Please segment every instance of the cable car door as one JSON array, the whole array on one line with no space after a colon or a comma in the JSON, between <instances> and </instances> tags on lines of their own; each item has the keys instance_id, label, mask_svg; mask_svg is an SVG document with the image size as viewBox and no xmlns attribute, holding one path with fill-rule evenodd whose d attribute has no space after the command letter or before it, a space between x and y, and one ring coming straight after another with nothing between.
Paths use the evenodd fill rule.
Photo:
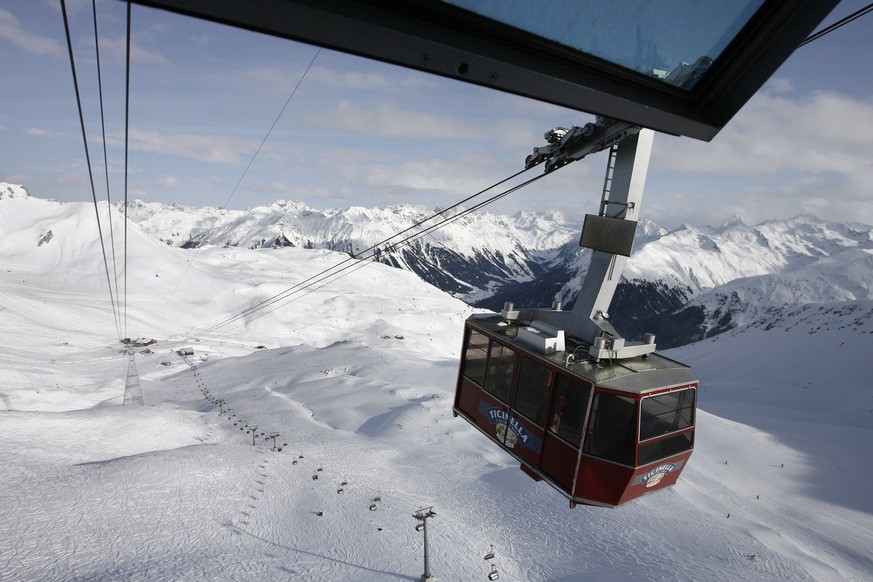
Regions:
<instances>
[{"instance_id":1,"label":"cable car door","mask_svg":"<svg viewBox=\"0 0 873 582\"><path fill-rule=\"evenodd\" d=\"M551 387L554 374L551 369L530 358L519 355L516 362L516 372L509 403L509 416L506 423L504 444L508 449L512 449L515 454L535 468L539 467L545 426L550 398Z\"/></svg>"}]
</instances>

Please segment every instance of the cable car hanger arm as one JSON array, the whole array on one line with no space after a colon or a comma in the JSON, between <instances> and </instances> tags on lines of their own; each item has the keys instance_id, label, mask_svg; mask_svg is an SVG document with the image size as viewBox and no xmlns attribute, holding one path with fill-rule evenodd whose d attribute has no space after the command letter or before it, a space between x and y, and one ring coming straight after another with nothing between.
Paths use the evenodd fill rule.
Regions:
<instances>
[{"instance_id":1,"label":"cable car hanger arm","mask_svg":"<svg viewBox=\"0 0 873 582\"><path fill-rule=\"evenodd\" d=\"M534 310L535 317L556 329L560 329L590 344L589 355L595 358L623 359L647 355L655 350L654 334L645 334L643 342L627 342L609 321L608 310L633 245L653 139L653 132L627 122L598 117L594 122L568 129L556 128L544 133L548 145L535 148L525 162L527 169L544 162L546 173L598 151L610 148L599 214L586 216L580 246L592 249L591 262L573 309L570 313L551 310ZM612 216L606 213L610 208L619 208Z\"/></svg>"}]
</instances>

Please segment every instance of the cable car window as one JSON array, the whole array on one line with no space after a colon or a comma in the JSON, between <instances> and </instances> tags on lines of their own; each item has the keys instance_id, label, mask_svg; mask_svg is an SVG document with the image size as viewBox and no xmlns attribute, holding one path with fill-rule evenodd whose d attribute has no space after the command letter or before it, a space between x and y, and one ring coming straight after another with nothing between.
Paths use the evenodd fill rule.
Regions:
<instances>
[{"instance_id":1,"label":"cable car window","mask_svg":"<svg viewBox=\"0 0 873 582\"><path fill-rule=\"evenodd\" d=\"M632 398L604 392L595 395L594 402L584 445L584 452L604 459L627 465L633 465L636 445L636 401Z\"/></svg>"},{"instance_id":2,"label":"cable car window","mask_svg":"<svg viewBox=\"0 0 873 582\"><path fill-rule=\"evenodd\" d=\"M552 371L541 364L527 358L521 358L518 381L513 407L516 411L529 419L539 427L544 427L552 375Z\"/></svg>"},{"instance_id":3,"label":"cable car window","mask_svg":"<svg viewBox=\"0 0 873 582\"><path fill-rule=\"evenodd\" d=\"M490 345L487 372L484 389L503 402L508 402L513 378L515 354L513 350L498 343L492 341Z\"/></svg>"},{"instance_id":4,"label":"cable car window","mask_svg":"<svg viewBox=\"0 0 873 582\"><path fill-rule=\"evenodd\" d=\"M642 399L641 407L640 442L691 427L694 423L695 399L695 389L687 389Z\"/></svg>"},{"instance_id":5,"label":"cable car window","mask_svg":"<svg viewBox=\"0 0 873 582\"><path fill-rule=\"evenodd\" d=\"M660 460L691 449L693 445L693 431L688 431L669 437L640 445L639 450L639 463L642 465Z\"/></svg>"},{"instance_id":6,"label":"cable car window","mask_svg":"<svg viewBox=\"0 0 873 582\"><path fill-rule=\"evenodd\" d=\"M474 330L470 330L464 353L464 376L480 386L484 384L487 357L488 343L488 338L482 334Z\"/></svg>"},{"instance_id":7,"label":"cable car window","mask_svg":"<svg viewBox=\"0 0 873 582\"><path fill-rule=\"evenodd\" d=\"M552 414L549 425L549 430L553 432L576 447L580 444L591 391L591 387L575 381L559 373L556 379L551 408Z\"/></svg>"}]
</instances>

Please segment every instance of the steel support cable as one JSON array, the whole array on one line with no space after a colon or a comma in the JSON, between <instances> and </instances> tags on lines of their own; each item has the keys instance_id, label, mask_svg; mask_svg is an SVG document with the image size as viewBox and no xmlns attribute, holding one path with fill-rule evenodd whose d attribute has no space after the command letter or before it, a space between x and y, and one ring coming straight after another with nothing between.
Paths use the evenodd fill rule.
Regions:
<instances>
[{"instance_id":1,"label":"steel support cable","mask_svg":"<svg viewBox=\"0 0 873 582\"><path fill-rule=\"evenodd\" d=\"M102 84L102 75L99 45L99 38L97 18L96 0L92 0L92 9L94 29L95 49L96 64L101 128L104 163L104 170L106 186L106 195L108 207L108 216L110 240L110 245L115 286L115 294L116 304L119 300L118 291L118 275L116 255L116 247L114 237L114 231L112 217L112 206L111 201L105 126L104 104Z\"/></svg>"},{"instance_id":2,"label":"steel support cable","mask_svg":"<svg viewBox=\"0 0 873 582\"><path fill-rule=\"evenodd\" d=\"M865 7L858 10L817 32L812 34L799 44L798 48L810 43L838 29L852 21L872 11L873 11L873 2Z\"/></svg>"},{"instance_id":3,"label":"steel support cable","mask_svg":"<svg viewBox=\"0 0 873 582\"><path fill-rule=\"evenodd\" d=\"M127 278L128 254L128 172L129 150L129 114L130 90L131 34L131 2L127 1L126 35L126 62L125 85L125 109L124 164L124 264L123 268L124 286L124 310L123 321L124 337L128 337L127 332L127 302L128 282Z\"/></svg>"},{"instance_id":4,"label":"steel support cable","mask_svg":"<svg viewBox=\"0 0 873 582\"><path fill-rule=\"evenodd\" d=\"M252 319L256 319L292 302L309 293L341 278L350 273L340 274L346 271L352 272L369 264L369 259L374 258L376 245L367 250L372 252L367 256L363 256L360 262L355 262L342 268L337 268L342 265L357 260L353 258L346 259L337 265L311 277L305 281L247 310L243 313L232 317L202 332L194 337L199 337L270 306L286 298L290 299ZM513 187L459 213L391 245L394 249L405 246L429 233L442 227L506 196L537 180L541 179L546 174L543 174ZM305 291L301 296L290 298L292 295ZM311 286L325 281L323 285L316 287Z\"/></svg>"},{"instance_id":5,"label":"steel support cable","mask_svg":"<svg viewBox=\"0 0 873 582\"><path fill-rule=\"evenodd\" d=\"M302 288L304 288L314 280L320 281L322 276L329 276L331 271L342 272L341 266L355 260L352 256L343 261L310 277L255 305L250 307L238 314L224 318L195 337L202 335L237 320L278 301ZM517 177L531 168L526 168L501 180L482 190L465 198L460 201L425 218L358 253L360 255L370 252L387 245L394 239L415 229L450 210L457 208L463 204ZM506 196L505 192L492 198ZM476 210L482 204L472 207ZM391 243L391 247L399 243Z\"/></svg>"},{"instance_id":6,"label":"steel support cable","mask_svg":"<svg viewBox=\"0 0 873 582\"><path fill-rule=\"evenodd\" d=\"M303 289L299 289L294 293L304 291L295 297L287 296L287 300L247 320L249 323L281 308L354 272L371 264L369 260L375 256L375 252L355 263L322 278ZM430 227L425 231L415 233L393 245L395 248L405 246L434 230L441 228L447 224L498 200L544 177L544 173L534 178L490 198L475 206L465 210L437 224ZM223 332L227 333L244 325L245 321ZM319 282L323 283L317 287L311 286ZM218 327L232 323L231 321ZM201 333L194 337L201 337Z\"/></svg>"},{"instance_id":7,"label":"steel support cable","mask_svg":"<svg viewBox=\"0 0 873 582\"><path fill-rule=\"evenodd\" d=\"M253 312L282 299L283 297L293 293L299 288L304 287L313 280L338 269L343 265L355 260L352 256L343 261L316 274L249 308L238 314L221 319L214 327L219 327L232 322ZM529 167L516 173L442 210L438 211L406 228L358 253L360 255L369 252L386 245L392 240L443 214L447 211L452 210L467 202L504 183L529 170ZM201 333L206 333L215 329L211 327Z\"/></svg>"},{"instance_id":8,"label":"steel support cable","mask_svg":"<svg viewBox=\"0 0 873 582\"><path fill-rule=\"evenodd\" d=\"M406 246L430 232L437 230L452 222L502 198L545 176L544 173L534 178L516 186L458 214L419 233L415 233L392 246L396 248ZM271 309L247 320L250 322L275 311L283 307L352 273L371 264L370 260L376 255L372 252L370 256L364 257L354 265L342 269L343 273L338 272L327 276L317 282L325 281L320 285L316 287L307 287L304 293L295 297L291 297ZM246 322L229 329L226 333L238 328Z\"/></svg>"},{"instance_id":9,"label":"steel support cable","mask_svg":"<svg viewBox=\"0 0 873 582\"><path fill-rule=\"evenodd\" d=\"M319 46L282 108L251 158L239 179L223 204L222 208L227 208L230 201L238 189L258 155L286 110L314 63L322 50ZM194 262L198 257L203 247L210 241L207 239L197 250L176 283L172 291L165 301L162 310L177 291L179 286Z\"/></svg>"},{"instance_id":10,"label":"steel support cable","mask_svg":"<svg viewBox=\"0 0 873 582\"><path fill-rule=\"evenodd\" d=\"M256 312L265 310L268 306L273 308L247 320L252 321L270 313L301 298L309 293L336 281L352 272L369 264L375 255L375 251L380 245L375 245L359 254L360 260L352 258L347 259L335 266L325 270L255 306L251 307L240 314L227 318L194 336L199 337L231 324L241 319L245 319ZM547 174L541 174L535 177L495 195L483 201L421 231L414 233L402 240L391 244L391 248L400 248L471 213L499 200L520 189L544 177ZM338 268L342 265L348 263L355 260L353 264ZM386 241L396 238L399 234L389 237ZM292 298L291 296L302 292L302 294ZM366 256L360 256L367 252L371 253ZM324 283L318 287L313 286L319 283ZM411 227L401 232L408 232ZM528 170L524 170L514 175L522 173ZM230 329L237 329L238 325Z\"/></svg>"},{"instance_id":11,"label":"steel support cable","mask_svg":"<svg viewBox=\"0 0 873 582\"><path fill-rule=\"evenodd\" d=\"M347 266L343 269L311 284L312 285L321 282L319 286L307 286L294 292L301 294L293 296L287 296L287 300L274 306L270 309L265 311L261 310L255 315L222 332L218 335L224 335L244 325L269 314L322 288L350 274L371 264L371 261L364 259ZM238 318L219 326L223 327L237 321ZM198 338L208 331L197 335L193 337ZM333 275L337 275L333 278L329 278Z\"/></svg>"},{"instance_id":12,"label":"steel support cable","mask_svg":"<svg viewBox=\"0 0 873 582\"><path fill-rule=\"evenodd\" d=\"M121 332L116 304L112 291L112 283L109 271L108 260L105 247L93 174L91 163L80 93L78 84L68 17L65 0L61 0L61 6L74 86L86 159L97 223L104 264L112 309L118 335L118 339L121 339Z\"/></svg>"}]
</instances>

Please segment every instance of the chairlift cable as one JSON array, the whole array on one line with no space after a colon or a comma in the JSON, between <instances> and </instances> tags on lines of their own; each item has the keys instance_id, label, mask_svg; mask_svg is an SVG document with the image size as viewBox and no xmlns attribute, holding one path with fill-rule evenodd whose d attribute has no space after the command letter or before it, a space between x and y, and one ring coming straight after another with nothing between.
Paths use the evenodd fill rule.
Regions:
<instances>
[{"instance_id":1,"label":"chairlift cable","mask_svg":"<svg viewBox=\"0 0 873 582\"><path fill-rule=\"evenodd\" d=\"M376 250L387 242L445 212L443 210L390 237L358 254L359 261L351 257L313 276L234 316L227 318L194 336L199 337L247 317L270 306L274 307L250 319L250 321L272 312L293 302L314 291L334 282L358 269L368 265L375 256ZM544 177L547 174L539 174L533 178L514 186L454 215L396 242L389 245L394 248L406 246L418 239L492 203L497 201L522 188ZM498 183L502 183L526 171L526 169ZM446 210L458 207L462 203L457 203ZM357 262L340 268L351 261ZM302 294L292 298L291 296L302 292ZM464 202L474 197L470 195ZM324 283L317 287L312 287L319 283Z\"/></svg>"},{"instance_id":2,"label":"chairlift cable","mask_svg":"<svg viewBox=\"0 0 873 582\"><path fill-rule=\"evenodd\" d=\"M102 137L102 145L104 161L104 170L106 185L106 195L108 207L108 214L110 241L110 245L115 286L115 294L116 302L118 302L118 275L116 255L116 247L114 237L114 231L112 217L112 205L111 200L105 125L104 105L102 81L102 73L100 57L98 25L97 18L96 0L92 0L92 8L94 31L96 67L98 86L98 96Z\"/></svg>"},{"instance_id":3,"label":"chairlift cable","mask_svg":"<svg viewBox=\"0 0 873 582\"><path fill-rule=\"evenodd\" d=\"M873 11L873 2L864 7L813 34L808 37L798 45L798 48L810 43L838 29L852 21L872 11Z\"/></svg>"},{"instance_id":4,"label":"chairlift cable","mask_svg":"<svg viewBox=\"0 0 873 582\"><path fill-rule=\"evenodd\" d=\"M251 307L236 315L224 318L196 336L197 337L221 327L262 308L282 299L283 297L291 294L311 283L316 278L316 283L324 279L318 279L332 271L342 272L341 266L355 260L351 256L343 261L294 285L271 297ZM373 245L357 254L361 255L386 245L392 240L412 230L450 210L457 208L462 204L487 192L527 171L529 167L469 196L447 208L434 213L399 232Z\"/></svg>"},{"instance_id":5,"label":"chairlift cable","mask_svg":"<svg viewBox=\"0 0 873 582\"><path fill-rule=\"evenodd\" d=\"M121 332L115 298L112 292L112 284L101 224L95 186L88 145L81 99L77 77L68 17L65 0L61 0L61 5L74 88L79 116L86 159L98 229L108 287L118 338L121 339Z\"/></svg>"},{"instance_id":6,"label":"chairlift cable","mask_svg":"<svg viewBox=\"0 0 873 582\"><path fill-rule=\"evenodd\" d=\"M330 277L336 273L329 275L312 284L323 282L318 286L308 286L299 290L302 294L291 297L268 310L262 310L256 315L224 331L221 335L225 335L249 322L253 321L269 314L307 295L333 283L341 278L369 265L371 261L364 259L349 265L337 273L344 273L332 279ZM221 326L228 325L237 320L235 319ZM201 333L194 337L201 337Z\"/></svg>"},{"instance_id":7,"label":"chairlift cable","mask_svg":"<svg viewBox=\"0 0 873 582\"><path fill-rule=\"evenodd\" d=\"M335 273L329 274L314 283L325 281L317 287L307 286L302 294L281 303L272 308L249 319L249 322L259 318L283 307L352 273L371 264L371 260L375 255L375 251L368 256L364 257L357 263L346 267ZM534 178L516 186L489 199L475 206L465 210L421 232L413 234L391 246L398 247L406 246L428 233L441 228L447 224L498 200L547 175L541 174ZM241 323L223 333L227 333L240 327L244 323Z\"/></svg>"},{"instance_id":8,"label":"chairlift cable","mask_svg":"<svg viewBox=\"0 0 873 582\"><path fill-rule=\"evenodd\" d=\"M130 87L131 37L131 2L127 1L126 35L126 59L125 82L125 126L124 149L124 263L123 267L124 279L124 310L123 321L124 337L128 337L127 332L127 297L128 285L127 276L128 254L128 173L129 151L129 121Z\"/></svg>"},{"instance_id":9,"label":"chairlift cable","mask_svg":"<svg viewBox=\"0 0 873 582\"><path fill-rule=\"evenodd\" d=\"M320 282L324 278L318 278L333 271L342 272L346 267L341 270L340 266L355 260L352 256L343 261L294 285L275 295L251 307L236 315L224 318L196 336L200 336L248 315L280 300L285 296L292 294L297 290L305 287L316 279L315 283ZM457 208L463 204L517 177L531 168L527 168L511 175L477 192L446 208L434 213L427 217L358 253L359 256L386 245L392 240L451 210ZM496 196L501 197L507 195L504 193ZM472 208L481 208L481 204ZM517 189L513 187L510 191Z\"/></svg>"}]
</instances>

